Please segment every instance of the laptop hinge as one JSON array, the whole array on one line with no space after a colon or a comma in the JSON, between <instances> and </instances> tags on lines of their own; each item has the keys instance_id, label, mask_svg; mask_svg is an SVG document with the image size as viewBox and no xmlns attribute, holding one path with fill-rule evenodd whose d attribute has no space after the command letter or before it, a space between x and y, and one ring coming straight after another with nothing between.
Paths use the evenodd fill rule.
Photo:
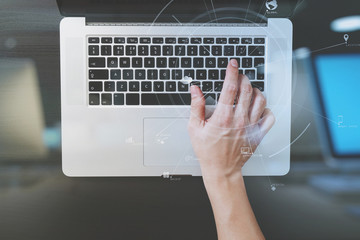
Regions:
<instances>
[{"instance_id":1,"label":"laptop hinge","mask_svg":"<svg viewBox=\"0 0 360 240\"><path fill-rule=\"evenodd\" d=\"M88 26L176 26L191 27L195 26L210 27L267 27L267 23L154 23L126 22L86 22L87 27Z\"/></svg>"}]
</instances>

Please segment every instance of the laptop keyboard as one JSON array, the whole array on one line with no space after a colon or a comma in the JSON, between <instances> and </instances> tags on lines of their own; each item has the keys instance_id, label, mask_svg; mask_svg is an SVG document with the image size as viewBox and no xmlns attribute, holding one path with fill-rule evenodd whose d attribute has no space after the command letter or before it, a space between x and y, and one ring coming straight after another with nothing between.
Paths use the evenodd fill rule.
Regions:
<instances>
[{"instance_id":1,"label":"laptop keyboard","mask_svg":"<svg viewBox=\"0 0 360 240\"><path fill-rule=\"evenodd\" d=\"M265 37L143 37L102 37L90 36L88 40L88 67L89 105L115 105L119 106L130 105L190 105L191 99L189 85L187 81L191 80L190 85L198 85L203 91L207 105L216 104L219 98L225 76L225 71L229 60L233 58L239 62L239 73L247 75L253 86L264 92L265 76L264 72L265 60Z\"/></svg>"}]
</instances>

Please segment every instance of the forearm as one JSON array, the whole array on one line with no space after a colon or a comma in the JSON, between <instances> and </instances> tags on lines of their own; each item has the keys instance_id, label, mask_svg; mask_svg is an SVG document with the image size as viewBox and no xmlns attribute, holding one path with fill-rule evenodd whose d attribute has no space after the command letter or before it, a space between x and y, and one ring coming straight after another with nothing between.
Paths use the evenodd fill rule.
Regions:
<instances>
[{"instance_id":1,"label":"forearm","mask_svg":"<svg viewBox=\"0 0 360 240\"><path fill-rule=\"evenodd\" d=\"M237 176L226 177L224 176L216 177L218 176L204 176L204 183L209 196L214 214L219 240L237 239L264 239L263 235L254 215L247 196L242 174L237 174Z\"/></svg>"}]
</instances>

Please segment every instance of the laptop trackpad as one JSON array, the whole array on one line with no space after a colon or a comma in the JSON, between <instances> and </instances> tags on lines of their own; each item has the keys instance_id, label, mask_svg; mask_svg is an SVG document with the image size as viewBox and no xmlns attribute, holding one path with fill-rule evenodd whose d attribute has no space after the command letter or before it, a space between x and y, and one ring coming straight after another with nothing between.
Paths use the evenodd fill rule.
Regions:
<instances>
[{"instance_id":1,"label":"laptop trackpad","mask_svg":"<svg viewBox=\"0 0 360 240\"><path fill-rule=\"evenodd\" d=\"M180 166L199 165L192 148L189 135L187 130L188 118L144 118L144 124L143 128L144 134L144 166Z\"/></svg>"}]
</instances>

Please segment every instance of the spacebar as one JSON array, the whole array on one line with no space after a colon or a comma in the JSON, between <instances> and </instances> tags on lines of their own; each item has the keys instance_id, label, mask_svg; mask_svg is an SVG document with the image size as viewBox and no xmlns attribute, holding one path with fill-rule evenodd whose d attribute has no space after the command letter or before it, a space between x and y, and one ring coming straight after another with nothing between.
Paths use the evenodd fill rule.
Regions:
<instances>
[{"instance_id":1,"label":"spacebar","mask_svg":"<svg viewBox=\"0 0 360 240\"><path fill-rule=\"evenodd\" d=\"M150 94L142 94L141 97L141 104L144 105L190 105L191 103L191 95L189 94L181 93L173 94L169 94L154 93Z\"/></svg>"}]
</instances>

